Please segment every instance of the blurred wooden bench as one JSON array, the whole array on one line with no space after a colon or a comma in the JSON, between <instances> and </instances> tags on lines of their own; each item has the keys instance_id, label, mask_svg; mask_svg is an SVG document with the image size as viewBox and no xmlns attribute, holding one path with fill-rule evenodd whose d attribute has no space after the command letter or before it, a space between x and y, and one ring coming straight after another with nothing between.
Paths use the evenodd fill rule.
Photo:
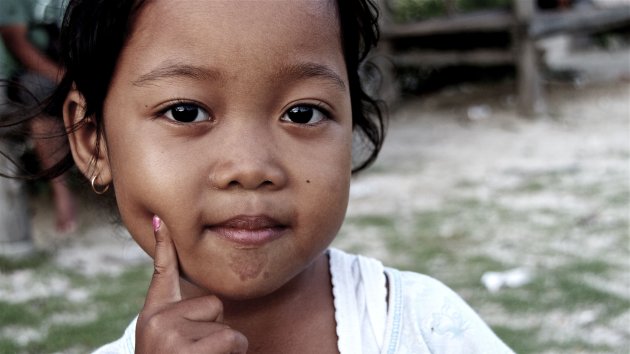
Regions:
<instances>
[{"instance_id":1,"label":"blurred wooden bench","mask_svg":"<svg viewBox=\"0 0 630 354\"><path fill-rule=\"evenodd\" d=\"M611 8L578 8L559 11L536 11L536 0L514 0L511 9L501 9L464 13L453 13L439 17L407 23L397 23L393 21L389 0L379 0L381 35L381 41L374 62L381 69L382 79L380 93L387 102L396 102L399 98L400 92L395 80L395 69L402 66L437 67L464 65L478 66L499 65L514 65L516 69L516 91L518 98L518 111L527 117L545 112L545 104L541 76L541 56L535 45L537 40L560 33L596 32L630 25L630 4ZM500 32L509 33L511 40L509 45L503 48L486 48L443 50L417 48L401 49L393 45L396 41L419 39L439 35ZM453 0L444 0L446 9L452 9Z\"/></svg>"}]
</instances>

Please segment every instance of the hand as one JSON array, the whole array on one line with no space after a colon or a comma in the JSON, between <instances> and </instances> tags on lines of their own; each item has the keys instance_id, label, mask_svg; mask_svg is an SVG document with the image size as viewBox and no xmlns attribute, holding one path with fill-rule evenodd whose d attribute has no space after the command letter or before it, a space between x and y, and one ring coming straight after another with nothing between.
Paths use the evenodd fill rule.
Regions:
<instances>
[{"instance_id":1,"label":"hand","mask_svg":"<svg viewBox=\"0 0 630 354\"><path fill-rule=\"evenodd\" d=\"M148 291L144 306L139 316L136 327L136 353L246 353L248 343L245 336L222 323L223 310L221 301L215 296L205 296L183 300L180 291L178 262L176 250L165 225L161 225L161 220L155 215L153 222L156 244L154 258L154 273Z\"/></svg>"}]
</instances>

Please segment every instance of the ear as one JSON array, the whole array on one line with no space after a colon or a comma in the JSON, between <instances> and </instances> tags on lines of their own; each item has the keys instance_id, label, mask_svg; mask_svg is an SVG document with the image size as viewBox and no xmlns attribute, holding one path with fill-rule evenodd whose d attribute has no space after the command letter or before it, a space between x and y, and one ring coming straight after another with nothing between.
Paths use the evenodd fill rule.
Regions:
<instances>
[{"instance_id":1,"label":"ear","mask_svg":"<svg viewBox=\"0 0 630 354\"><path fill-rule=\"evenodd\" d=\"M74 87L67 96L63 106L63 114L64 124L68 133L69 142L73 158L77 166L87 179L90 180L95 176L97 185L106 185L110 184L112 180L110 167L107 150L106 141L102 132L97 127L97 122L94 117L89 117L85 116L85 109L86 105L84 97Z\"/></svg>"}]
</instances>

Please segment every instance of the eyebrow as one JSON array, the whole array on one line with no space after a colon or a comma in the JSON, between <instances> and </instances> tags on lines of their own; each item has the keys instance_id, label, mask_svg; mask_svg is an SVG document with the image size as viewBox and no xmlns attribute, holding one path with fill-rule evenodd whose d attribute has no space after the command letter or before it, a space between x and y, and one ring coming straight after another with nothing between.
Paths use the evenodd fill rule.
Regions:
<instances>
[{"instance_id":1,"label":"eyebrow","mask_svg":"<svg viewBox=\"0 0 630 354\"><path fill-rule=\"evenodd\" d=\"M155 69L142 75L131 83L135 86L145 86L149 85L153 82L163 80L177 78L188 78L196 80L205 80L209 79L216 80L222 80L223 76L219 71L208 68L178 63L173 64L169 64Z\"/></svg>"},{"instance_id":2,"label":"eyebrow","mask_svg":"<svg viewBox=\"0 0 630 354\"><path fill-rule=\"evenodd\" d=\"M178 63L162 66L142 75L131 83L135 86L147 86L156 81L178 78L188 78L196 80L214 80L221 81L226 79L220 71L209 68ZM346 86L344 81L334 70L327 66L322 64L310 62L299 63L283 66L272 75L273 80L293 80L297 81L310 78L322 79L328 81L341 90L345 92Z\"/></svg>"},{"instance_id":3,"label":"eyebrow","mask_svg":"<svg viewBox=\"0 0 630 354\"><path fill-rule=\"evenodd\" d=\"M300 63L284 66L272 76L277 79L286 79L299 80L311 78L323 79L330 82L335 86L337 86L340 90L345 91L346 85L344 81L334 70L327 66L322 64L310 62L303 62L305 63Z\"/></svg>"}]
</instances>

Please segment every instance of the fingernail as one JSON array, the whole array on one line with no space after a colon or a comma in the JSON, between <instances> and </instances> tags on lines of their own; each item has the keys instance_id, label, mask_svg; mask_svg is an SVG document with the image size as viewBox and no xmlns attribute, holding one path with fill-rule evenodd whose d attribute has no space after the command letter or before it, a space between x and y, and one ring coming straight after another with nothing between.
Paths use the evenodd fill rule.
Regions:
<instances>
[{"instance_id":1,"label":"fingernail","mask_svg":"<svg viewBox=\"0 0 630 354\"><path fill-rule=\"evenodd\" d=\"M160 229L161 225L161 219L156 215L155 215L152 220L152 223L154 232L156 232Z\"/></svg>"}]
</instances>

